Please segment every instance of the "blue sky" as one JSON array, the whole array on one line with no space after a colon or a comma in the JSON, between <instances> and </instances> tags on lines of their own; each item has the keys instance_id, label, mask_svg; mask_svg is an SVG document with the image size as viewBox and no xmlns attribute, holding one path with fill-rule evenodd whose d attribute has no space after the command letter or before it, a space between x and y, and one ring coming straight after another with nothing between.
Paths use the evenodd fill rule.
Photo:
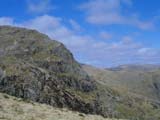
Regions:
<instances>
[{"instance_id":1,"label":"blue sky","mask_svg":"<svg viewBox=\"0 0 160 120\"><path fill-rule=\"evenodd\" d=\"M100 67L107 67L114 66L122 64L155 64L160 63L160 21L160 7L159 9L160 1L158 0L92 0L62 0L41 0L1 0L0 7L0 25L9 25L29 28L34 29L46 34L53 39L57 40L64 43L67 48L72 52L77 61L84 63L89 64Z\"/></svg>"}]
</instances>

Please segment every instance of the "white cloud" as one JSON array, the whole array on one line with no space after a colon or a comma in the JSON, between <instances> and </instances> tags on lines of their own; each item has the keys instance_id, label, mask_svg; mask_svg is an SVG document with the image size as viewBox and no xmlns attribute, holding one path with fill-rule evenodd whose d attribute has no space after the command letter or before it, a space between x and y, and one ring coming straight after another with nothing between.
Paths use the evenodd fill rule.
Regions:
<instances>
[{"instance_id":1,"label":"white cloud","mask_svg":"<svg viewBox=\"0 0 160 120\"><path fill-rule=\"evenodd\" d=\"M100 38L106 40L111 39L112 38L112 34L105 31L101 31L99 34Z\"/></svg>"},{"instance_id":2,"label":"white cloud","mask_svg":"<svg viewBox=\"0 0 160 120\"><path fill-rule=\"evenodd\" d=\"M124 15L123 13L123 9L121 8L125 7L121 5L131 6L132 4L132 0L89 0L89 1L81 5L80 4L80 8L86 15L86 19L89 23L99 25L105 25L118 24L129 25L137 27L145 30L150 29L154 27L153 23L150 21L144 21L140 20L137 16L132 13L129 15Z\"/></svg>"},{"instance_id":3,"label":"white cloud","mask_svg":"<svg viewBox=\"0 0 160 120\"><path fill-rule=\"evenodd\" d=\"M8 17L0 17L0 25L13 25L14 24L14 20L12 18Z\"/></svg>"},{"instance_id":4,"label":"white cloud","mask_svg":"<svg viewBox=\"0 0 160 120\"><path fill-rule=\"evenodd\" d=\"M51 5L51 0L30 0L26 1L28 2L28 11L32 13L41 14L42 13L46 13L54 9L55 9L55 7Z\"/></svg>"},{"instance_id":5,"label":"white cloud","mask_svg":"<svg viewBox=\"0 0 160 120\"><path fill-rule=\"evenodd\" d=\"M63 22L61 18L56 17L47 15L43 15L30 20L26 21L22 23L15 23L12 18L7 18L5 21L4 18L0 18L0 23L2 24L6 24L19 26L29 28L35 29L50 36L53 39L58 40L66 45L72 52L76 58L77 60L81 62L103 67L106 67L110 65L114 65L132 63L155 63L159 61L160 61L160 51L159 49L155 49L144 46L142 44L134 42L133 38L130 36L125 36L118 42L113 42L102 41L98 40L90 35L79 35L74 31L73 31L67 27L66 26Z\"/></svg>"},{"instance_id":6,"label":"white cloud","mask_svg":"<svg viewBox=\"0 0 160 120\"><path fill-rule=\"evenodd\" d=\"M73 30L80 31L83 29L81 27L75 20L71 19L70 18L69 22L71 25Z\"/></svg>"}]
</instances>

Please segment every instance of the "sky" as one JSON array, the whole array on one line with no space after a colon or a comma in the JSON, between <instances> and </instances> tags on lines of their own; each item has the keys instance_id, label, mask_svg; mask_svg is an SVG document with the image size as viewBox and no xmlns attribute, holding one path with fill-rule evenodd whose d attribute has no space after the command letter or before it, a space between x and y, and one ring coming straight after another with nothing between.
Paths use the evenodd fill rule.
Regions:
<instances>
[{"instance_id":1,"label":"sky","mask_svg":"<svg viewBox=\"0 0 160 120\"><path fill-rule=\"evenodd\" d=\"M21 27L25 27L31 29L35 29L42 33L46 34L52 39L62 42L73 54L76 60L82 63L104 68L109 67L116 66L124 64L159 64L160 62L160 0L62 0L0 0L0 25L8 25Z\"/></svg>"}]
</instances>

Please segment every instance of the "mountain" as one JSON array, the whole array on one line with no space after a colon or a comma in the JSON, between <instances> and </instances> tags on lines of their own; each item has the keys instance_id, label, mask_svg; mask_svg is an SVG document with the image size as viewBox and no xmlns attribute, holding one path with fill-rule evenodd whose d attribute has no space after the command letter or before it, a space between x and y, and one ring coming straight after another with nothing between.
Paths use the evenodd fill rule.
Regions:
<instances>
[{"instance_id":1,"label":"mountain","mask_svg":"<svg viewBox=\"0 0 160 120\"><path fill-rule=\"evenodd\" d=\"M159 70L160 69L160 65L156 64L158 65L150 64L130 64L126 65L121 65L117 67L107 68L106 69L106 70L117 71L123 70L126 71L145 71L143 72L152 71Z\"/></svg>"},{"instance_id":2,"label":"mountain","mask_svg":"<svg viewBox=\"0 0 160 120\"><path fill-rule=\"evenodd\" d=\"M38 32L34 30L28 30L24 28L11 27L7 26L1 26L0 29L0 91L8 94L42 103L46 103L53 106L62 107L66 107L70 108L87 113L89 112L94 113L94 109L96 109L92 107L92 100L88 103L83 99L79 97L75 97L74 93L70 92L75 91L84 93L85 96L96 88L95 83L89 77L86 72L84 72L78 62L74 60L73 56L66 47L62 44L54 40L52 40L45 35Z\"/></svg>"},{"instance_id":3,"label":"mountain","mask_svg":"<svg viewBox=\"0 0 160 120\"><path fill-rule=\"evenodd\" d=\"M84 65L83 68L86 72L100 83L115 89L122 92L128 92L128 93L137 95L142 97L160 102L160 66L156 65L122 65L117 67L104 69L100 69L92 67L93 66Z\"/></svg>"},{"instance_id":4,"label":"mountain","mask_svg":"<svg viewBox=\"0 0 160 120\"><path fill-rule=\"evenodd\" d=\"M101 70L94 68L96 71L91 71L93 75L91 75L84 67L75 60L72 54L63 44L51 39L47 36L34 30L22 28L6 26L0 26L0 92L5 93L20 98L25 101L31 101L40 103L44 103L51 106L61 108L66 108L71 110L80 112L88 114L95 114L102 115L103 117L131 119L135 120L139 119L144 120L159 120L160 116L160 104L157 97L159 92L158 77L158 71L154 76L156 83L152 87L158 92L152 95L157 99L153 100L147 99L136 94L131 93L126 91L126 88L133 90L134 86L139 85L140 82L135 81L127 87L121 86L125 83L129 84L134 77L130 72L120 72L109 70ZM120 77L118 75L125 76L127 75L125 81L116 79ZM121 85L115 89L114 85ZM108 77L109 75L109 79L101 79Z\"/></svg>"}]
</instances>

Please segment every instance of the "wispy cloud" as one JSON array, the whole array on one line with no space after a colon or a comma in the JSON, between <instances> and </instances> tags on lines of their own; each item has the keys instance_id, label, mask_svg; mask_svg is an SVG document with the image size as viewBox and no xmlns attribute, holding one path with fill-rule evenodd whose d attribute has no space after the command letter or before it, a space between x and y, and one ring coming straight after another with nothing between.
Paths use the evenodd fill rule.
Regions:
<instances>
[{"instance_id":1,"label":"wispy cloud","mask_svg":"<svg viewBox=\"0 0 160 120\"><path fill-rule=\"evenodd\" d=\"M97 40L97 39L90 35L78 35L75 31L71 29L66 26L61 18L56 17L47 15L42 15L44 16L39 16L33 19L28 20L22 23L15 23L15 21L11 18L6 18L9 20L4 20L4 18L0 18L0 23L2 24L6 24L19 26L29 28L35 29L50 36L53 39L58 40L66 45L73 53L77 60L83 63L86 63L98 66L105 67L113 65L132 63L156 63L160 61L160 50L158 49L154 49L146 46L141 43L136 43L132 37L133 36L125 36L119 39L121 40L117 42L111 41L113 42L110 42ZM108 33L105 31L103 34L107 36Z\"/></svg>"},{"instance_id":2,"label":"wispy cloud","mask_svg":"<svg viewBox=\"0 0 160 120\"><path fill-rule=\"evenodd\" d=\"M56 8L54 7L56 6L52 6L51 1L52 0L27 0L28 10L30 13L37 14L42 14L47 13Z\"/></svg>"},{"instance_id":3,"label":"wispy cloud","mask_svg":"<svg viewBox=\"0 0 160 120\"><path fill-rule=\"evenodd\" d=\"M81 27L75 20L71 19L70 18L69 22L71 25L73 30L80 31L83 29Z\"/></svg>"},{"instance_id":4,"label":"wispy cloud","mask_svg":"<svg viewBox=\"0 0 160 120\"><path fill-rule=\"evenodd\" d=\"M0 25L13 25L14 23L14 19L9 17L0 17Z\"/></svg>"},{"instance_id":5,"label":"wispy cloud","mask_svg":"<svg viewBox=\"0 0 160 120\"><path fill-rule=\"evenodd\" d=\"M104 40L108 40L112 38L112 34L108 32L104 31L102 31L99 33L99 37Z\"/></svg>"},{"instance_id":6,"label":"wispy cloud","mask_svg":"<svg viewBox=\"0 0 160 120\"><path fill-rule=\"evenodd\" d=\"M124 5L127 6L132 6L132 0L90 0L85 3L81 4L79 8L85 13L86 17L86 19L89 23L99 25L107 25L118 24L129 25L137 27L141 29L147 30L153 28L154 26L153 22L151 21L144 21L140 20L138 16L133 13L132 13L129 15L125 15L123 9L124 11ZM126 7L125 7L126 9L128 8Z\"/></svg>"}]
</instances>

